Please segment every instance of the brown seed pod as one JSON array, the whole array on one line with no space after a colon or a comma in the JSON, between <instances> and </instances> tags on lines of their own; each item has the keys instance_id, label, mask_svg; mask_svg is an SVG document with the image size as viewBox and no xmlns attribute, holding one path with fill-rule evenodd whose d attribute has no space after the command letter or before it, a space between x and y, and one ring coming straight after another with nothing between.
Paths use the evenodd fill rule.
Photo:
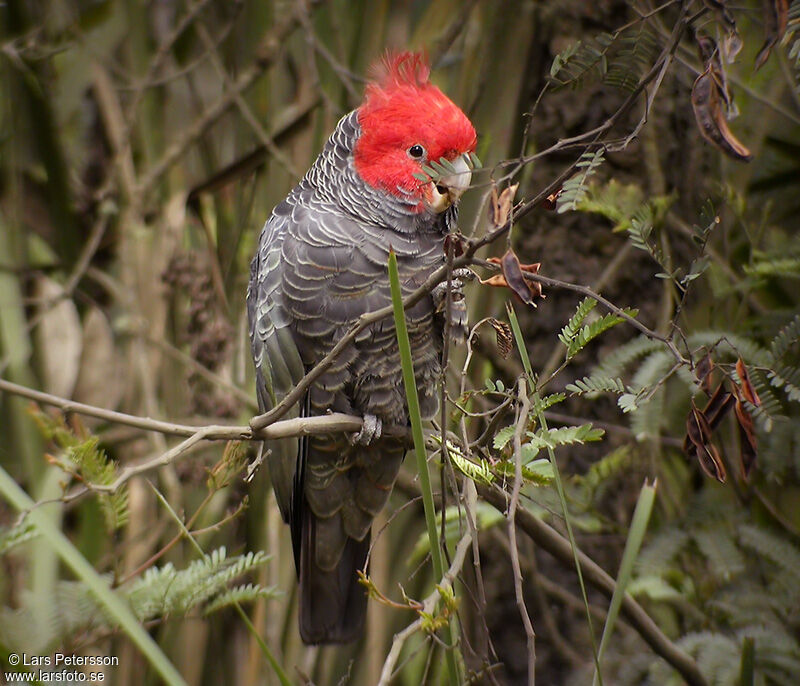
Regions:
<instances>
[{"instance_id":1,"label":"brown seed pod","mask_svg":"<svg viewBox=\"0 0 800 686\"><path fill-rule=\"evenodd\" d=\"M764 27L765 29L765 41L755 60L755 69L759 70L768 59L774 46L781 41L785 33L788 22L788 18L789 0L763 0Z\"/></svg>"},{"instance_id":2,"label":"brown seed pod","mask_svg":"<svg viewBox=\"0 0 800 686\"><path fill-rule=\"evenodd\" d=\"M692 103L698 126L703 137L735 160L746 162L751 159L752 155L748 149L738 141L730 130L725 119L722 106L724 99L720 79L715 76L713 65L709 65L703 73L698 77L693 86L691 96Z\"/></svg>"}]
</instances>

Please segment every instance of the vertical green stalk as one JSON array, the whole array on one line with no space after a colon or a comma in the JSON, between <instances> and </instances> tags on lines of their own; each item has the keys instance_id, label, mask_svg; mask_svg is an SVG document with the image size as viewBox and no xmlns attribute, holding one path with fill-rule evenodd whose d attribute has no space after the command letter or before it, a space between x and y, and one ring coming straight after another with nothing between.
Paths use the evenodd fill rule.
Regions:
<instances>
[{"instance_id":1,"label":"vertical green stalk","mask_svg":"<svg viewBox=\"0 0 800 686\"><path fill-rule=\"evenodd\" d=\"M402 300L402 296L396 254L390 250L388 266L394 317L410 421L411 425L428 535L435 578L440 581L444 576L444 569L440 544L437 533L435 508L427 460L412 357ZM450 683L455 684L460 683L458 667L453 650L452 634L449 622L443 631L446 648L445 653Z\"/></svg>"},{"instance_id":2,"label":"vertical green stalk","mask_svg":"<svg viewBox=\"0 0 800 686\"><path fill-rule=\"evenodd\" d=\"M26 513L26 516L66 564L91 592L110 617L117 622L126 635L141 651L166 684L180 686L184 686L186 682L137 619L125 601L112 591L107 582L103 579L69 540L53 523L49 513L45 513L20 487L2 467L0 467L0 494L19 511Z\"/></svg>"},{"instance_id":3,"label":"vertical green stalk","mask_svg":"<svg viewBox=\"0 0 800 686\"><path fill-rule=\"evenodd\" d=\"M603 655L613 633L615 623L619 613L626 589L632 575L633 567L641 546L648 524L654 502L656 490L656 483L650 484L645 483L640 492L634 512L631 525L622 557L599 648L597 662L601 662ZM596 667L593 683L596 686L601 678L599 667Z\"/></svg>"},{"instance_id":4,"label":"vertical green stalk","mask_svg":"<svg viewBox=\"0 0 800 686\"><path fill-rule=\"evenodd\" d=\"M568 512L566 496L555 455L552 447L548 445L547 450L554 474L554 480L561 505L568 536L573 554L574 561L586 614L596 671L599 677L601 686L603 682L599 667L598 648L589 605L588 598L578 555L578 549ZM540 406L536 381L519 324L513 307L508 303L507 311L517 347L526 373L529 378L533 389L532 398L534 406ZM537 422L543 431L547 431L548 427L542 410L537 410L536 414Z\"/></svg>"}]
</instances>

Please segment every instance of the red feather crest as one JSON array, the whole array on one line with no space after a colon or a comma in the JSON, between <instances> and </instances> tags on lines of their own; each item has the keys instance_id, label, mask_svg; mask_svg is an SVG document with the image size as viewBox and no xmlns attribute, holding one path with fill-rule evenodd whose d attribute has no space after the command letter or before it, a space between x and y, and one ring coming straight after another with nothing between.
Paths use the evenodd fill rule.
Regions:
<instances>
[{"instance_id":1,"label":"red feather crest","mask_svg":"<svg viewBox=\"0 0 800 686\"><path fill-rule=\"evenodd\" d=\"M383 89L389 89L407 85L421 87L428 83L430 72L429 58L425 52L413 52L407 51L399 53L387 52L382 60L374 66L372 75L376 85Z\"/></svg>"}]
</instances>

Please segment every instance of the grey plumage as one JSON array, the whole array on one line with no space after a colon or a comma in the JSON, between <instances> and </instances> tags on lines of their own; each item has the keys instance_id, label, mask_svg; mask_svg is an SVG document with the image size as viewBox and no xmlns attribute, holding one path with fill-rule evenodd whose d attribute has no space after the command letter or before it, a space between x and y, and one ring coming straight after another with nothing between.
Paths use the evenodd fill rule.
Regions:
<instances>
[{"instance_id":1,"label":"grey plumage","mask_svg":"<svg viewBox=\"0 0 800 686\"><path fill-rule=\"evenodd\" d=\"M360 134L357 111L344 116L307 175L274 210L263 229L252 265L247 305L259 403L263 411L272 408L329 351L361 315L391 303L386 266L390 248L396 252L404 293L414 290L444 261L443 238L457 217L455 205L440 214L414 211L418 200L381 192L364 183L354 168L353 148ZM372 520L386 503L406 449L398 438L380 437L368 445L351 445L344 434L272 441L268 461L270 475L283 519L291 525L300 586L300 630L306 643L346 642L359 636L364 620L366 597L357 582L356 571L365 566ZM312 386L304 404L288 415L320 415L329 411L376 416L385 425L407 425L408 418L393 321L389 317L363 331ZM422 413L430 418L437 410L436 380L440 372L442 321L431 297L421 299L406 312Z\"/></svg>"}]
</instances>

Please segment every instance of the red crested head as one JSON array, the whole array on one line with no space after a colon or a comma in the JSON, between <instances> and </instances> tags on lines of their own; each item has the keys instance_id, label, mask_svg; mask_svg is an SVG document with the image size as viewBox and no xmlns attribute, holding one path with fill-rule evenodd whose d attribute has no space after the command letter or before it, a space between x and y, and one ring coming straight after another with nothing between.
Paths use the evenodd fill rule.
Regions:
<instances>
[{"instance_id":1,"label":"red crested head","mask_svg":"<svg viewBox=\"0 0 800 686\"><path fill-rule=\"evenodd\" d=\"M364 101L358 111L361 134L354 151L356 169L365 182L374 187L397 196L416 198L419 202L416 210L421 211L427 206L434 211L441 211L457 199L469 183L469 169L461 163L463 154L474 152L477 140L475 129L465 114L429 80L430 68L425 54L405 52L386 56L378 70L377 78L367 86ZM460 173L454 177L451 191L443 201L443 184L422 183L414 174L420 174L423 165L443 158L456 163Z\"/></svg>"}]
</instances>

